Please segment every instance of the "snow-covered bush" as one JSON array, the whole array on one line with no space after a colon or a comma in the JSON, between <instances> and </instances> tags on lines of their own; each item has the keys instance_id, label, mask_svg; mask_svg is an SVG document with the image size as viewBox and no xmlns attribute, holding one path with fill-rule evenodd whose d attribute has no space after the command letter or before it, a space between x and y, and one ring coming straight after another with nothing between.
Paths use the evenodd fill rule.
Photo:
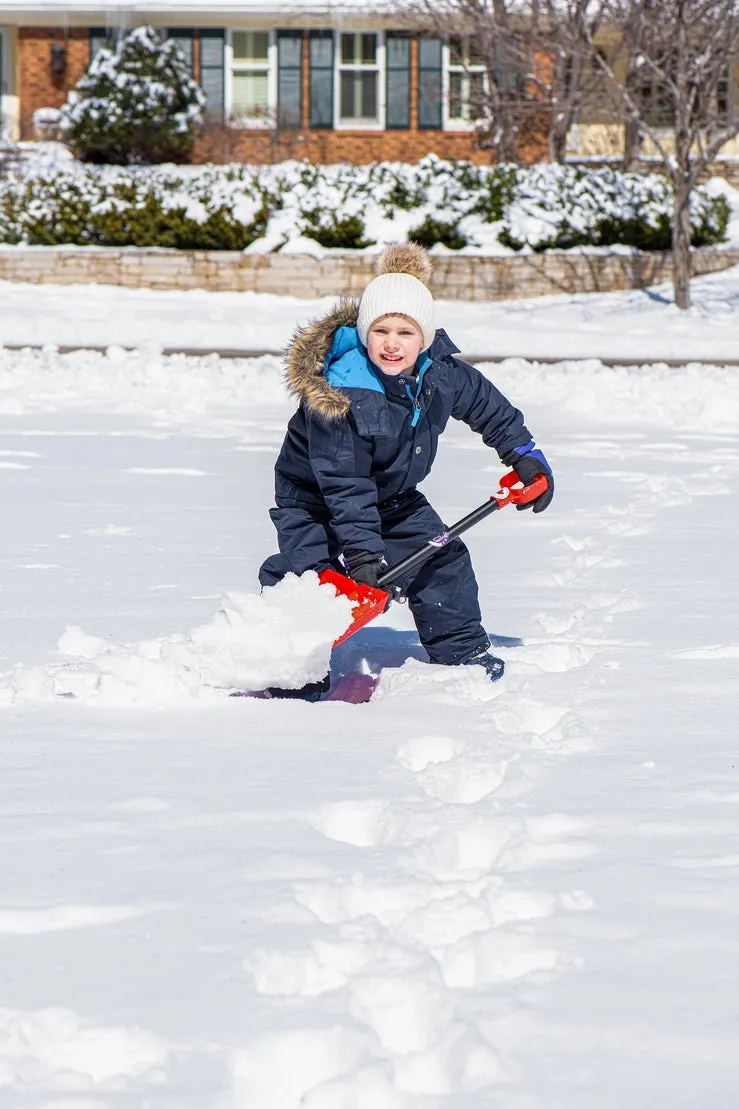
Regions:
<instances>
[{"instance_id":1,"label":"snow-covered bush","mask_svg":"<svg viewBox=\"0 0 739 1109\"><path fill-rule=\"evenodd\" d=\"M215 197L204 202L186 195L170 180L168 188L152 174L120 174L106 181L98 171L89 169L72 177L59 175L52 179L42 178L29 179L15 190L6 189L0 198L0 240L8 242L24 242L34 245L79 245L157 247L242 250L264 234L269 216L259 193L236 207Z\"/></svg>"},{"instance_id":2,"label":"snow-covered bush","mask_svg":"<svg viewBox=\"0 0 739 1109\"><path fill-rule=\"evenodd\" d=\"M60 127L61 112L58 108L52 107L42 107L35 110L33 114L33 125L35 138L40 141L57 141L59 137Z\"/></svg>"},{"instance_id":3,"label":"snow-covered bush","mask_svg":"<svg viewBox=\"0 0 739 1109\"><path fill-rule=\"evenodd\" d=\"M374 244L373 240L367 238L364 220L358 215L343 215L317 208L301 211L301 222L300 227L302 235L317 242L322 246L329 249L363 249Z\"/></svg>"},{"instance_id":4,"label":"snow-covered bush","mask_svg":"<svg viewBox=\"0 0 739 1109\"><path fill-rule=\"evenodd\" d=\"M451 250L459 250L468 245L468 239L460 230L458 224L452 221L446 221L427 216L420 224L410 229L408 238L427 248L440 244Z\"/></svg>"},{"instance_id":5,"label":"snow-covered bush","mask_svg":"<svg viewBox=\"0 0 739 1109\"><path fill-rule=\"evenodd\" d=\"M624 245L647 251L671 249L672 185L661 175L626 174L609 168L586 170L574 167L547 164L517 171L512 199L503 218L499 241L517 251L527 246L536 251L577 247ZM730 212L724 197L708 195L704 189L694 191L691 212L693 246L714 244L724 239Z\"/></svg>"},{"instance_id":6,"label":"snow-covered bush","mask_svg":"<svg viewBox=\"0 0 739 1109\"><path fill-rule=\"evenodd\" d=\"M185 58L174 40L163 41L153 27L135 27L113 50L101 49L61 110L60 127L67 140L84 161L117 164L180 162L186 159L192 147L196 126L200 122L205 104L204 95L190 74Z\"/></svg>"},{"instance_id":7,"label":"snow-covered bush","mask_svg":"<svg viewBox=\"0 0 739 1109\"><path fill-rule=\"evenodd\" d=\"M307 237L327 249L371 249L413 238L434 249L484 253L622 245L649 250L670 248L671 184L660 175L627 175L608 169L588 171L555 165L490 167L444 161L432 156L415 165L383 163L367 166L320 166L296 162L265 166L142 167L84 166L73 159L50 168L46 161L35 171L33 161L0 180L0 242L21 243L171 246L214 249L301 250ZM695 190L691 207L694 246L723 241L731 212L725 196L707 187Z\"/></svg>"}]
</instances>

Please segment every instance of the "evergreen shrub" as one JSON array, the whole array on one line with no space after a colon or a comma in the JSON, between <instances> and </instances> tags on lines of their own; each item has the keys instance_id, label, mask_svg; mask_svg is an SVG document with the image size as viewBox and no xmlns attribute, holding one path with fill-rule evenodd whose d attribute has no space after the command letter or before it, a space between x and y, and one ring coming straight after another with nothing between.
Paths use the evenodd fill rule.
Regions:
<instances>
[{"instance_id":1,"label":"evergreen shrub","mask_svg":"<svg viewBox=\"0 0 739 1109\"><path fill-rule=\"evenodd\" d=\"M69 144L83 161L121 165L185 161L190 152L205 104L204 95L190 74L185 58L174 40L162 40L157 30L144 26L136 28L121 40L115 49L101 49L69 97L61 113L59 128Z\"/></svg>"},{"instance_id":2,"label":"evergreen shrub","mask_svg":"<svg viewBox=\"0 0 739 1109\"><path fill-rule=\"evenodd\" d=\"M440 244L452 250L458 250L468 245L468 240L455 222L446 221L427 216L423 222L408 232L408 239L427 248Z\"/></svg>"},{"instance_id":3,"label":"evergreen shrub","mask_svg":"<svg viewBox=\"0 0 739 1109\"><path fill-rule=\"evenodd\" d=\"M317 242L322 246L329 249L362 249L375 244L373 240L366 238L365 223L359 215L343 215L322 209L302 210L301 234Z\"/></svg>"},{"instance_id":4,"label":"evergreen shrub","mask_svg":"<svg viewBox=\"0 0 739 1109\"><path fill-rule=\"evenodd\" d=\"M273 166L208 166L189 173L172 166L98 167L72 161L53 173L21 168L0 179L0 242L11 243L141 246L242 250L266 234L274 250L302 234L328 249L363 249L377 242L415 240L429 247L439 243L454 251L475 244L479 237L516 251L623 246L647 251L671 248L672 187L663 176L625 174L612 170L587 170L555 165L482 167L430 157L415 165L384 163L368 166L318 166L293 161ZM691 194L692 245L703 246L725 241L731 209L727 198L701 186Z\"/></svg>"}]
</instances>

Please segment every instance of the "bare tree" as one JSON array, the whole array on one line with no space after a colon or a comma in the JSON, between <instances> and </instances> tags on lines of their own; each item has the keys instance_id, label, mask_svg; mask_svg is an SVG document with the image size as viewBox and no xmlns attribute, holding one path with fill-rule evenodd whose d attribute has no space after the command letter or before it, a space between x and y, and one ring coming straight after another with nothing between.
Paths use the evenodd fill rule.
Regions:
<instances>
[{"instance_id":1,"label":"bare tree","mask_svg":"<svg viewBox=\"0 0 739 1109\"><path fill-rule=\"evenodd\" d=\"M470 75L469 115L478 121L479 145L493 149L500 161L518 161L524 141L548 142L550 160L564 162L569 134L578 117L584 99L592 104L604 87L600 69L592 63L590 42L597 35L608 0L398 0L400 10L422 24L427 32L450 40L456 63L468 64ZM485 82L472 83L484 71ZM458 42L469 44L459 51Z\"/></svg>"},{"instance_id":2,"label":"bare tree","mask_svg":"<svg viewBox=\"0 0 739 1109\"><path fill-rule=\"evenodd\" d=\"M537 52L540 60L533 77L550 107L549 144L551 160L562 163L566 158L568 138L574 124L579 121L583 102L593 105L603 84L599 66L593 64L591 45L601 27L608 0L532 0L530 13L533 27L537 30Z\"/></svg>"},{"instance_id":3,"label":"bare tree","mask_svg":"<svg viewBox=\"0 0 739 1109\"><path fill-rule=\"evenodd\" d=\"M608 0L606 13L608 49L599 46L593 33L585 33L594 64L598 66L617 104L626 127L651 142L673 186L672 241L675 304L682 309L690 308L691 194L711 162L725 144L739 133L739 112L731 87L731 70L739 48L739 0Z\"/></svg>"},{"instance_id":4,"label":"bare tree","mask_svg":"<svg viewBox=\"0 0 739 1109\"><path fill-rule=\"evenodd\" d=\"M493 149L500 162L519 161L521 141L540 129L548 108L540 92L542 82L534 75L537 26L532 16L532 0L398 0L398 10L416 24L422 24L426 33L450 40L456 69L470 74L464 95L466 116L477 123L480 147Z\"/></svg>"}]
</instances>

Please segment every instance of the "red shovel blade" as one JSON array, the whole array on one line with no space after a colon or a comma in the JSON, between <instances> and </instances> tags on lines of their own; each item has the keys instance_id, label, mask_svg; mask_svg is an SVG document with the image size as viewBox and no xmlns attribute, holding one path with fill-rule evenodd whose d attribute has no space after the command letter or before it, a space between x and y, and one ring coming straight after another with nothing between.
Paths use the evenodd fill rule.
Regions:
<instances>
[{"instance_id":1,"label":"red shovel blade","mask_svg":"<svg viewBox=\"0 0 739 1109\"><path fill-rule=\"evenodd\" d=\"M348 638L378 615L385 611L390 600L390 594L383 590L356 581L331 569L325 569L318 574L320 584L331 584L335 589L337 594L347 597L352 603L353 609L351 626L332 645L336 646Z\"/></svg>"}]
</instances>

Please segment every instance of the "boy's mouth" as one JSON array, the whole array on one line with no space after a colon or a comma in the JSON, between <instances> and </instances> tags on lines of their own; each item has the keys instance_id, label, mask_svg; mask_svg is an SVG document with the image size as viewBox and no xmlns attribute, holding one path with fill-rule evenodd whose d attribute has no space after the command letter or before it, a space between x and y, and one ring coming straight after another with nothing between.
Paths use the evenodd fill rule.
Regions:
<instances>
[{"instance_id":1,"label":"boy's mouth","mask_svg":"<svg viewBox=\"0 0 739 1109\"><path fill-rule=\"evenodd\" d=\"M398 362L403 360L403 356L399 354L394 354L384 353L380 356L387 361Z\"/></svg>"}]
</instances>

